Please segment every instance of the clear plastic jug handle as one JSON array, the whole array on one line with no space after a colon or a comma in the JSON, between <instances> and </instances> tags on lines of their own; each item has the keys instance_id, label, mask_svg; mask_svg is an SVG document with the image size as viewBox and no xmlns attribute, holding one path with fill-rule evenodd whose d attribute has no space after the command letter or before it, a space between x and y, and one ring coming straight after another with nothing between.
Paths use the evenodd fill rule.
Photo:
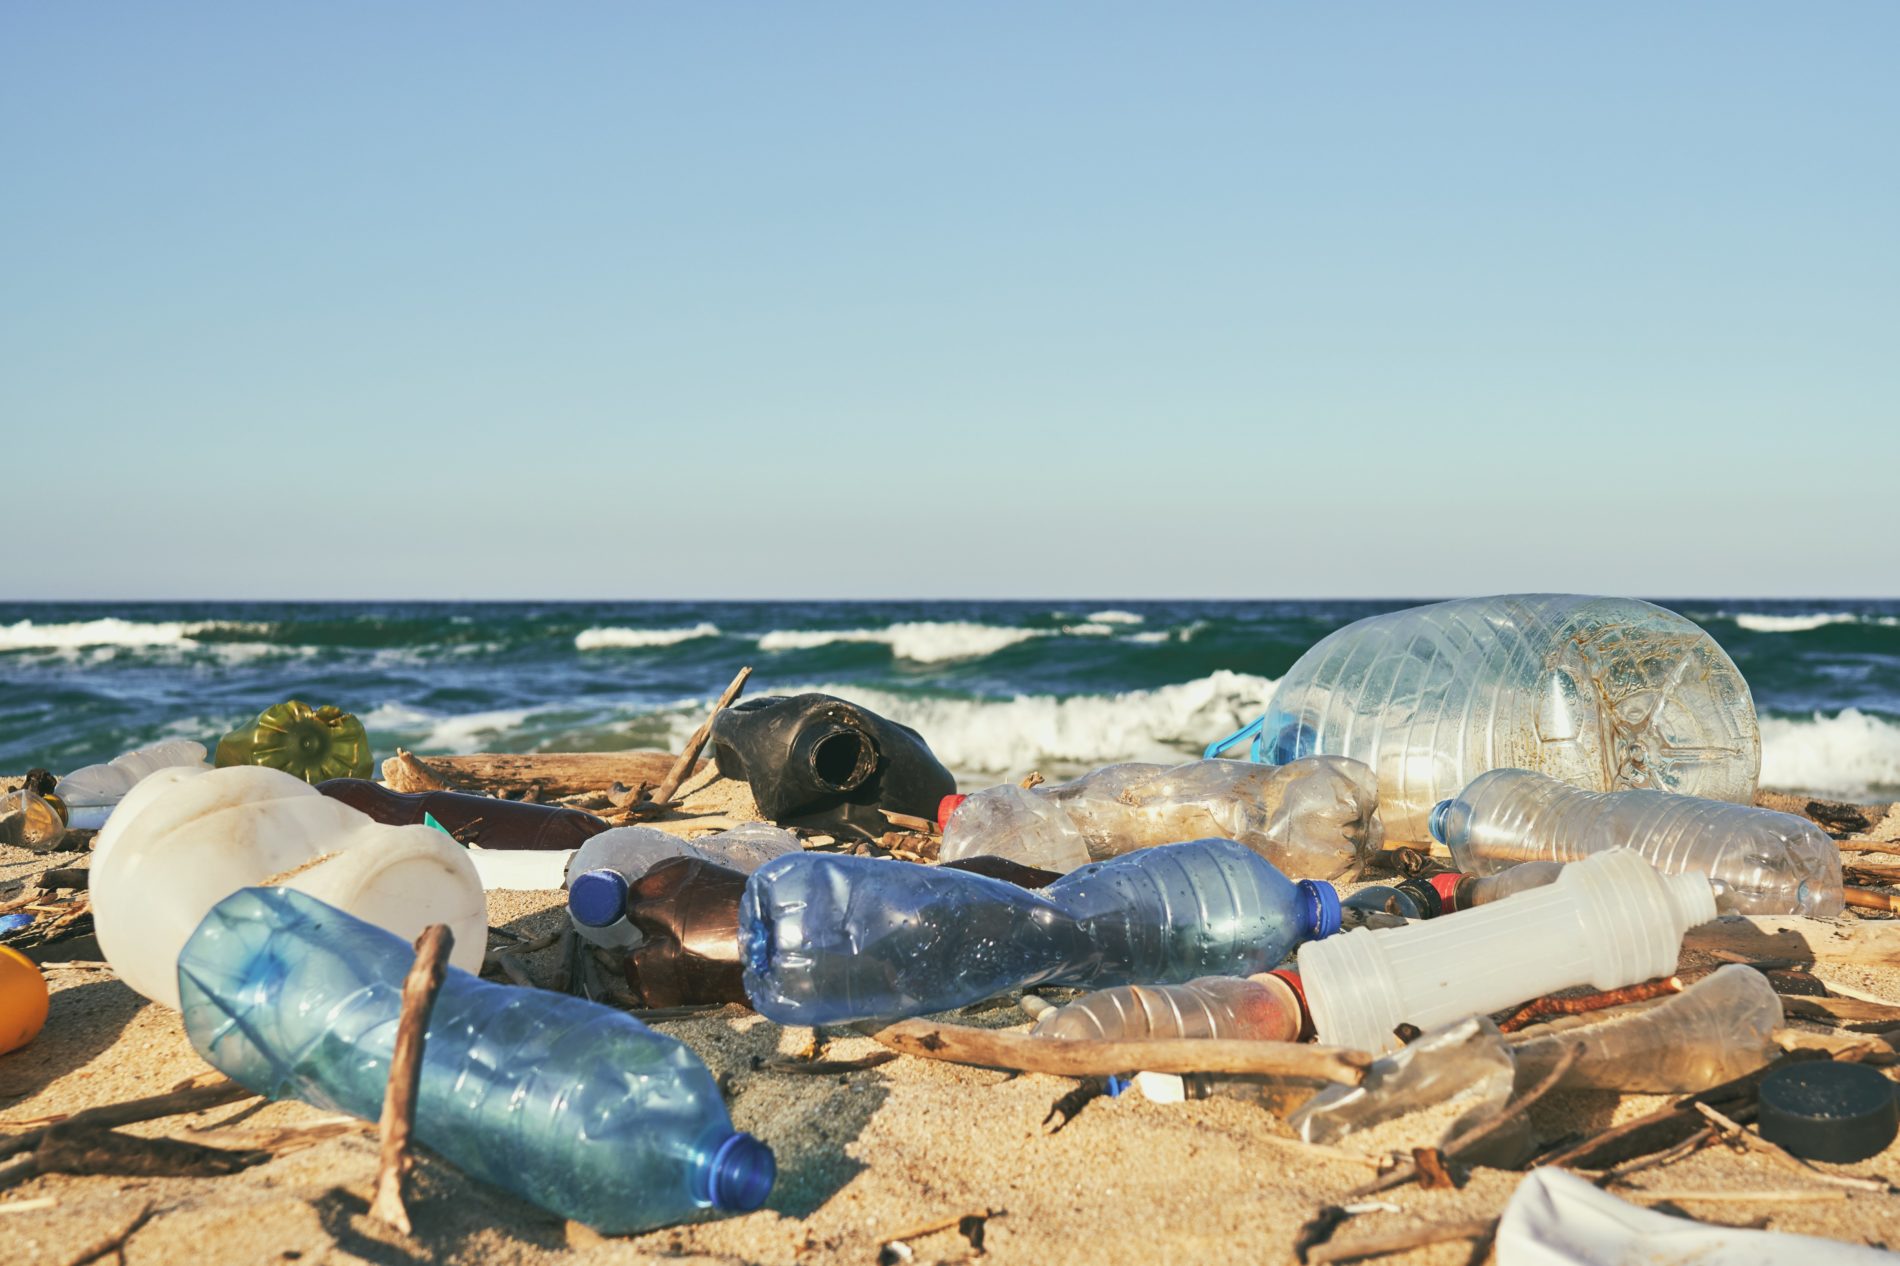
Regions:
<instances>
[{"instance_id":1,"label":"clear plastic jug handle","mask_svg":"<svg viewBox=\"0 0 1900 1266\"><path fill-rule=\"evenodd\" d=\"M1208 745L1204 752L1203 759L1215 759L1224 751L1244 739L1252 738L1249 748L1249 760L1255 763L1262 763L1262 735L1266 719L1264 713L1261 717L1222 739Z\"/></svg>"}]
</instances>

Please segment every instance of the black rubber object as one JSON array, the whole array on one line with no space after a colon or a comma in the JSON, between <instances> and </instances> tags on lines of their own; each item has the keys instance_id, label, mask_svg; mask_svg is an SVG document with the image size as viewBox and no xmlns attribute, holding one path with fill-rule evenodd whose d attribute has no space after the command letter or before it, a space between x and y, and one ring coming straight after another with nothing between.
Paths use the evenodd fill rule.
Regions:
<instances>
[{"instance_id":1,"label":"black rubber object","mask_svg":"<svg viewBox=\"0 0 1900 1266\"><path fill-rule=\"evenodd\" d=\"M933 820L941 800L956 790L954 779L917 732L843 700L819 693L790 697L768 696L745 700L719 712L712 722L711 743L721 773L748 783L762 815L773 822L822 830L842 838L876 841L893 828L880 809Z\"/></svg>"},{"instance_id":2,"label":"black rubber object","mask_svg":"<svg viewBox=\"0 0 1900 1266\"><path fill-rule=\"evenodd\" d=\"M1801 1158L1846 1164L1866 1159L1884 1151L1900 1131L1900 1110L1896 1109L1895 1084L1871 1067L1855 1063L1812 1061L1780 1069L1761 1081L1758 1125L1762 1137Z\"/></svg>"}]
</instances>

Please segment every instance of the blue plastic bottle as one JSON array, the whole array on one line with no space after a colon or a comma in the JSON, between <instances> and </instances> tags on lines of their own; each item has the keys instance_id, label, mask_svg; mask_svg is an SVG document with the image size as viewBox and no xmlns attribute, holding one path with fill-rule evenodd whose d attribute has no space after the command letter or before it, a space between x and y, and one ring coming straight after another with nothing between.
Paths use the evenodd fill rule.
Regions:
<instances>
[{"instance_id":1,"label":"blue plastic bottle","mask_svg":"<svg viewBox=\"0 0 1900 1266\"><path fill-rule=\"evenodd\" d=\"M614 1234L672 1224L707 1208L744 1213L762 1205L776 1176L774 1158L762 1142L734 1130L710 1073L685 1046L610 1008L563 995L489 983L450 967L434 1007L426 1035L415 1120L416 1139L469 1173L552 1211ZM373 1121L381 1112L400 1009L401 987L415 954L401 939L297 891L251 887L220 901L196 929L178 960L183 1019L192 1044L209 1062L246 1087L275 1098L293 1097Z\"/></svg>"},{"instance_id":2,"label":"blue plastic bottle","mask_svg":"<svg viewBox=\"0 0 1900 1266\"><path fill-rule=\"evenodd\" d=\"M1045 983L1092 987L1176 983L1207 975L1247 975L1275 967L1296 944L1339 929L1339 896L1328 882L1289 880L1252 850L1230 840L1210 839L1152 848L1077 869L1039 893L968 872L845 856L803 853L774 860L754 874L741 901L740 932L746 990L757 1011L780 1023L808 1025L903 1017L961 1007L1013 988Z\"/></svg>"}]
</instances>

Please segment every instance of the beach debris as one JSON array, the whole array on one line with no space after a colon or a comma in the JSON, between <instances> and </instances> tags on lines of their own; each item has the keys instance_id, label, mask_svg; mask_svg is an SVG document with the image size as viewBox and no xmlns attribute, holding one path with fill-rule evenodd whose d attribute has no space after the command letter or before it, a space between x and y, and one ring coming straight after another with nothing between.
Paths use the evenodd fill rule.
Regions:
<instances>
[{"instance_id":1,"label":"beach debris","mask_svg":"<svg viewBox=\"0 0 1900 1266\"><path fill-rule=\"evenodd\" d=\"M382 824L396 826L434 824L463 845L490 851L571 852L610 827L606 821L595 814L563 806L510 801L463 792L443 791L400 793L365 779L330 779L316 785L320 793L356 809Z\"/></svg>"},{"instance_id":2,"label":"beach debris","mask_svg":"<svg viewBox=\"0 0 1900 1266\"><path fill-rule=\"evenodd\" d=\"M692 734L677 759L648 800L636 800L624 806L623 811L628 820L652 815L668 808L681 785L692 773L699 755L713 734L715 724L721 713L731 706L741 694L753 670L749 665L741 668L715 702L706 719Z\"/></svg>"},{"instance_id":3,"label":"beach debris","mask_svg":"<svg viewBox=\"0 0 1900 1266\"><path fill-rule=\"evenodd\" d=\"M161 770L175 768L209 770L204 745L187 739L170 739L148 745L120 755L108 762L81 767L60 779L54 791L67 810L71 826L94 829L102 826L112 810L140 781Z\"/></svg>"},{"instance_id":4,"label":"beach debris","mask_svg":"<svg viewBox=\"0 0 1900 1266\"><path fill-rule=\"evenodd\" d=\"M1500 1033L1512 1034L1542 1020L1557 1016L1571 1016L1645 1001L1682 992L1684 987L1680 978L1673 975L1616 989L1579 995L1547 995L1529 1002L1498 1025Z\"/></svg>"},{"instance_id":5,"label":"beach debris","mask_svg":"<svg viewBox=\"0 0 1900 1266\"><path fill-rule=\"evenodd\" d=\"M0 846L12 846L43 853L59 851L66 842L68 818L66 806L50 793L42 794L26 786L0 795Z\"/></svg>"},{"instance_id":6,"label":"beach debris","mask_svg":"<svg viewBox=\"0 0 1900 1266\"><path fill-rule=\"evenodd\" d=\"M334 778L369 778L374 768L369 738L361 720L333 705L314 707L295 699L265 709L255 720L239 726L217 742L213 763L219 768L254 765L277 769L313 784Z\"/></svg>"},{"instance_id":7,"label":"beach debris","mask_svg":"<svg viewBox=\"0 0 1900 1266\"><path fill-rule=\"evenodd\" d=\"M9 947L0 946L0 1056L26 1046L41 1032L48 1016L50 1004L48 989L42 970L24 955Z\"/></svg>"},{"instance_id":8,"label":"beach debris","mask_svg":"<svg viewBox=\"0 0 1900 1266\"><path fill-rule=\"evenodd\" d=\"M1896 1107L1896 1084L1867 1065L1829 1061L1783 1068L1764 1079L1759 1088L1758 1126L1762 1138L1803 1159L1842 1163L1856 1162L1880 1154L1900 1133L1900 1111Z\"/></svg>"},{"instance_id":9,"label":"beach debris","mask_svg":"<svg viewBox=\"0 0 1900 1266\"><path fill-rule=\"evenodd\" d=\"M1871 824L1862 806L1851 804L1810 799L1803 810L1808 816L1833 832L1849 835L1867 831Z\"/></svg>"},{"instance_id":10,"label":"beach debris","mask_svg":"<svg viewBox=\"0 0 1900 1266\"><path fill-rule=\"evenodd\" d=\"M745 878L773 858L803 851L798 839L788 832L769 823L749 823L689 840L649 826L616 827L589 839L568 862L563 871L569 917L580 936L597 945L622 950L640 945L644 933L629 919L632 890L664 863L683 860L699 861L709 868L697 884L676 866L667 872L670 878L636 899L651 901L672 894L687 907L700 907L722 874L739 876L738 887L742 890ZM737 940L737 893L726 911L721 900L715 926L723 926L725 938ZM655 907L647 910L664 924L672 922ZM736 963L736 950L721 956Z\"/></svg>"},{"instance_id":11,"label":"beach debris","mask_svg":"<svg viewBox=\"0 0 1900 1266\"><path fill-rule=\"evenodd\" d=\"M415 943L416 956L402 986L401 1009L379 1124L381 1152L370 1213L407 1235L413 1232L403 1193L403 1185L413 1163L409 1150L429 1018L444 979L454 934L446 925L436 924L425 930Z\"/></svg>"},{"instance_id":12,"label":"beach debris","mask_svg":"<svg viewBox=\"0 0 1900 1266\"><path fill-rule=\"evenodd\" d=\"M631 787L656 784L676 760L671 754L650 751L490 753L420 757L398 748L398 755L383 762L383 781L391 790L409 793L449 790L513 801L553 802L603 793L616 783Z\"/></svg>"},{"instance_id":13,"label":"beach debris","mask_svg":"<svg viewBox=\"0 0 1900 1266\"><path fill-rule=\"evenodd\" d=\"M1006 1208L985 1208L938 1220L880 1239L879 1266L894 1266L914 1260L915 1254L909 1242L954 1229L969 1243L973 1256L982 1256L988 1221L1007 1215Z\"/></svg>"},{"instance_id":14,"label":"beach debris","mask_svg":"<svg viewBox=\"0 0 1900 1266\"><path fill-rule=\"evenodd\" d=\"M1630 848L1666 874L1704 874L1716 883L1717 909L1726 914L1836 916L1842 911L1842 864L1839 848L1809 819L1747 804L1725 803L1646 788L1595 793L1525 769L1496 769L1480 775L1456 797L1435 807L1430 823L1433 838L1450 848L1454 862L1470 874L1489 875L1527 861L1572 862L1611 849Z\"/></svg>"},{"instance_id":15,"label":"beach debris","mask_svg":"<svg viewBox=\"0 0 1900 1266\"><path fill-rule=\"evenodd\" d=\"M1328 1144L1424 1108L1456 1103L1462 1107L1458 1117L1443 1128L1441 1145L1500 1115L1510 1101L1517 1074L1516 1065L1492 1021L1474 1015L1423 1035L1417 1040L1372 1062L1358 1085L1335 1085L1324 1088L1288 1116L1288 1124L1304 1142ZM1514 1140L1509 1150L1520 1154L1528 1139Z\"/></svg>"},{"instance_id":16,"label":"beach debris","mask_svg":"<svg viewBox=\"0 0 1900 1266\"><path fill-rule=\"evenodd\" d=\"M716 711L708 725L716 762L724 776L747 782L763 817L780 825L814 827L851 840L876 841L888 828L883 809L923 818L935 812L943 798L956 792L955 780L916 731L834 696L812 693L792 697L762 696Z\"/></svg>"},{"instance_id":17,"label":"beach debris","mask_svg":"<svg viewBox=\"0 0 1900 1266\"><path fill-rule=\"evenodd\" d=\"M1243 977L1212 976L1167 986L1130 985L1089 993L1059 1007L1048 1007L1032 1016L1034 1036L1058 1039L1148 1040L1225 1038L1281 1041L1297 1041L1306 1027L1304 1007L1296 988L1298 977L1290 972L1272 972Z\"/></svg>"}]
</instances>

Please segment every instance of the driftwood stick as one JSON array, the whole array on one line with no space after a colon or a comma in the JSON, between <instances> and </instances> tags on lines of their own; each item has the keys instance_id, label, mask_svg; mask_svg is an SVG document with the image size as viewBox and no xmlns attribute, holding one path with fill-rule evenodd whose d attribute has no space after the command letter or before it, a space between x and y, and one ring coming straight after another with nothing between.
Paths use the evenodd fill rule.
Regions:
<instances>
[{"instance_id":1,"label":"driftwood stick","mask_svg":"<svg viewBox=\"0 0 1900 1266\"><path fill-rule=\"evenodd\" d=\"M448 926L436 923L425 930L416 942L417 955L403 985L401 1015L390 1064L389 1078L380 1121L382 1148L371 1213L406 1235L413 1231L403 1198L402 1184L412 1164L409 1149L428 1019L445 974L454 936Z\"/></svg>"},{"instance_id":2,"label":"driftwood stick","mask_svg":"<svg viewBox=\"0 0 1900 1266\"><path fill-rule=\"evenodd\" d=\"M1811 1177L1831 1185L1856 1190L1886 1193L1893 1189L1884 1180L1859 1178L1830 1172L1797 1157L1780 1146L1748 1130L1732 1119L1706 1104L1697 1102L1691 1106L1718 1129L1723 1137L1749 1149L1763 1152Z\"/></svg>"},{"instance_id":3,"label":"driftwood stick","mask_svg":"<svg viewBox=\"0 0 1900 1266\"><path fill-rule=\"evenodd\" d=\"M880 813L892 824L904 830L931 836L939 834L937 824L932 820L881 808Z\"/></svg>"},{"instance_id":4,"label":"driftwood stick","mask_svg":"<svg viewBox=\"0 0 1900 1266\"><path fill-rule=\"evenodd\" d=\"M664 805L670 803L682 782L689 776L700 753L709 739L713 718L736 700L743 690L753 669L749 665L741 669L715 703L707 718L691 736L677 760L653 794L652 803Z\"/></svg>"},{"instance_id":5,"label":"driftwood stick","mask_svg":"<svg viewBox=\"0 0 1900 1266\"><path fill-rule=\"evenodd\" d=\"M1900 912L1900 895L1849 885L1844 887L1845 902L1849 907L1889 912Z\"/></svg>"},{"instance_id":6,"label":"driftwood stick","mask_svg":"<svg viewBox=\"0 0 1900 1266\"><path fill-rule=\"evenodd\" d=\"M1305 1261L1316 1264L1342 1263L1389 1255L1437 1244L1460 1240L1475 1241L1487 1239L1495 1232L1498 1222L1497 1217L1448 1223L1441 1223L1357 1239L1346 1243L1330 1242L1309 1248Z\"/></svg>"},{"instance_id":7,"label":"driftwood stick","mask_svg":"<svg viewBox=\"0 0 1900 1266\"><path fill-rule=\"evenodd\" d=\"M75 1129L104 1129L170 1116L204 1111L243 1099L258 1097L255 1092L217 1074L215 1080L189 1083L164 1094L82 1110L59 1123ZM0 1139L0 1158L37 1148L51 1128L51 1124Z\"/></svg>"},{"instance_id":8,"label":"driftwood stick","mask_svg":"<svg viewBox=\"0 0 1900 1266\"><path fill-rule=\"evenodd\" d=\"M1024 1033L906 1019L868 1032L869 1037L899 1053L963 1064L1073 1077L1104 1076L1136 1070L1171 1073L1223 1073L1283 1077L1356 1085L1362 1081L1373 1057L1363 1052L1301 1043L1223 1039L1127 1040L1052 1039Z\"/></svg>"},{"instance_id":9,"label":"driftwood stick","mask_svg":"<svg viewBox=\"0 0 1900 1266\"><path fill-rule=\"evenodd\" d=\"M1498 1026L1501 1033L1510 1034L1522 1029L1541 1018L1559 1015L1575 1015L1648 1000L1682 991L1683 985L1679 977L1669 977L1607 991L1572 997L1545 996L1528 1003Z\"/></svg>"}]
</instances>

